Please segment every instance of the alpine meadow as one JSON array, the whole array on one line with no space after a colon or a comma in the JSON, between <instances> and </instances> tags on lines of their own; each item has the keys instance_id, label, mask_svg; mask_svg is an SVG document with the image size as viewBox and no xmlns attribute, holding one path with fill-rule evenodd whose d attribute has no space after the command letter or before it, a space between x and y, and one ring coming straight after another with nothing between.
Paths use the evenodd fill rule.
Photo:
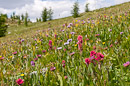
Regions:
<instances>
[{"instance_id":1,"label":"alpine meadow","mask_svg":"<svg viewBox=\"0 0 130 86\"><path fill-rule=\"evenodd\" d=\"M44 8L41 14L41 18L37 18L36 22L32 22L29 18L28 12L22 15L16 15L14 12L9 19L6 14L1 14L0 17L0 85L3 86L130 86L130 2L126 2L122 4L114 5L116 6L106 7L102 8L91 11L89 9L89 3L86 4L86 8L84 13L79 13L78 2L75 2L72 9L72 16L67 17L58 19L53 19L53 8Z\"/></svg>"}]
</instances>

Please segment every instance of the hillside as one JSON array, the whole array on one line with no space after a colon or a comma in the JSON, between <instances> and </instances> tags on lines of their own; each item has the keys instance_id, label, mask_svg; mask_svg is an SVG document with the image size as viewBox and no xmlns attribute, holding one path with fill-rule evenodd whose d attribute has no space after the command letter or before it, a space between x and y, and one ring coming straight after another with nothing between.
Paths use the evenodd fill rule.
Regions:
<instances>
[{"instance_id":1,"label":"hillside","mask_svg":"<svg viewBox=\"0 0 130 86\"><path fill-rule=\"evenodd\" d=\"M82 13L76 20L72 17L68 17L54 20L43 23L44 22L34 23L30 23L28 27L22 25L18 26L17 25L13 25L8 28L8 32L11 32L7 36L0 38L0 72L1 70L0 77L0 85L3 86L10 86L10 85L14 86L18 85L25 86L130 86L130 52L130 19L130 2L122 4L105 8L98 9L87 13Z\"/></svg>"},{"instance_id":2,"label":"hillside","mask_svg":"<svg viewBox=\"0 0 130 86\"><path fill-rule=\"evenodd\" d=\"M129 4L130 2L122 4L121 4L114 6L110 6L112 7L98 9L87 13L82 13L81 16L76 19L75 19L72 17L68 17L54 20L43 23L44 22L38 23L32 23L28 25L30 26L26 27L23 25L17 26L19 25L14 25L14 24L12 25L8 28L8 32L12 32L9 34L7 32L7 36L2 38L5 39L9 39L13 38L17 36L22 36L20 35L24 36L28 34L26 33L29 33L28 36L32 36L36 31L37 30L44 30L49 28L48 23L52 24L51 25L51 28L59 28L65 23L70 23L76 20L86 20L86 19L91 17L91 19L92 17L95 21L97 18L96 19L97 15L103 15L105 14L109 16L113 14L111 13L117 14L121 14L126 11L129 10Z\"/></svg>"}]
</instances>

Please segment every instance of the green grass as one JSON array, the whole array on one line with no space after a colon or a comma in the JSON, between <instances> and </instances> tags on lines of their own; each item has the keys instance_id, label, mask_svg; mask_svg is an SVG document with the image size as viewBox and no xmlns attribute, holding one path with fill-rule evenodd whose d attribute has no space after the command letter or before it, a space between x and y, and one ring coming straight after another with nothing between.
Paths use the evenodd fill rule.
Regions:
<instances>
[{"instance_id":1,"label":"green grass","mask_svg":"<svg viewBox=\"0 0 130 86\"><path fill-rule=\"evenodd\" d=\"M70 17L59 19L54 20L43 23L34 23L25 28L24 26L13 26L8 29L8 31L12 31L11 34L5 37L1 38L0 55L0 85L5 86L15 86L21 84L16 81L22 79L21 85L24 86L38 86L36 85L43 86L130 86L130 46L129 48L130 42L130 2L123 4L106 8L99 9L91 12L86 13L82 13L81 16L76 19ZM70 23L74 24L68 27ZM66 22L68 24L63 27ZM35 65L31 63L34 61ZM63 44L67 42L67 45ZM50 22L51 26L48 25Z\"/></svg>"}]
</instances>

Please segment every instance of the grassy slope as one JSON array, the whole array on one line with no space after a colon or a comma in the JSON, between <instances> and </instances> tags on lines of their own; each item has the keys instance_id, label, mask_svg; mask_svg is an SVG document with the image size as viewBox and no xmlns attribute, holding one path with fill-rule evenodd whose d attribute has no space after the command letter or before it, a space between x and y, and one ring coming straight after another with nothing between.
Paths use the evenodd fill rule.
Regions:
<instances>
[{"instance_id":1,"label":"grassy slope","mask_svg":"<svg viewBox=\"0 0 130 86\"><path fill-rule=\"evenodd\" d=\"M12 34L5 37L3 37L1 41L7 41L0 48L0 55L6 57L1 61L0 66L1 66L0 71L4 71L0 75L0 80L1 80L0 84L4 84L1 86L9 86L12 84L16 85L16 80L19 78L24 78L23 86L28 86L27 83L31 86L41 83L47 86L56 86L62 83L66 86L70 85L71 86L78 86L80 83L80 86L117 86L130 86L130 73L128 67L123 67L123 64L127 61L129 61L130 51L129 45L130 41L128 37L130 32L128 29L130 24L129 19L130 12L126 17L124 14L124 12L129 10L129 3L124 4L104 9L97 10L88 13L84 13L76 20L80 19L80 20L84 19L85 21L90 17L94 20L96 20L94 26L90 24L92 23L82 25L81 22L78 23L79 27L72 27L72 29L68 28L64 28L65 32L61 32L61 27L65 22L70 23L75 21L72 17L54 20L50 22L52 26L51 29L55 29L54 31L52 30L48 31L48 37L45 37L46 33L39 32L35 37L36 30L48 29L48 22L44 23L35 23L31 25L26 29L24 26L18 27L14 26L13 31L19 29L15 32L12 32ZM101 65L94 65L90 64L87 68L85 63L84 65L84 59L89 58L89 54L92 49L93 51L93 46L96 46L96 52L100 52L104 55L103 64L101 61ZM77 36L82 34L83 38L83 50L80 54L78 48L77 44ZM49 50L48 41L52 39L53 47L57 48L62 47L62 50ZM30 63L35 60L33 59L41 53L42 57L41 59L39 56L38 61L35 61L35 67L32 67ZM45 77L40 73L41 69L47 67L48 71L46 73ZM65 46L63 44L71 37L73 41L69 45ZM38 74L37 76L30 77L30 73L37 70ZM20 45L18 37L20 37L26 40ZM64 70L61 63L63 59L66 61L65 66ZM67 75L68 76L67 83L63 78L63 82L61 78ZM54 72L49 70L53 66L57 68ZM103 18L105 14L109 17L101 19L98 15L102 15ZM41 50L47 50L47 53L42 53ZM56 38L54 36L56 30L58 34ZM74 32L76 33L74 35L70 35L70 32ZM99 37L95 37L96 33L101 35ZM15 55L11 54L16 51L19 52ZM85 42L86 38L90 38L89 41ZM124 32L121 36L119 33L123 31ZM21 76L22 73L25 73L24 77ZM76 53L73 55L69 55L73 52ZM109 29L112 29L112 32L109 32ZM65 53L63 49L67 49ZM110 20L108 20L112 17L115 17ZM5 69L8 72L4 73ZM32 35L34 37L29 39ZM13 42L8 41L8 40L12 40ZM76 22L72 24L78 24ZM42 39L44 41L38 41ZM110 49L111 44L113 44ZM36 38L36 41L33 40ZM104 48L108 48L107 50ZM60 83L59 80L57 80L60 79ZM87 33L87 37L86 36Z\"/></svg>"},{"instance_id":2,"label":"grassy slope","mask_svg":"<svg viewBox=\"0 0 130 86\"><path fill-rule=\"evenodd\" d=\"M33 36L33 35L36 31L37 30L41 30L50 28L57 29L61 27L61 25L63 25L66 21L66 23L70 23L77 19L75 19L72 17L67 17L65 18L57 19L50 21L46 22L42 23L44 22L38 23L33 23L28 25L30 26L26 27L23 25L18 26L16 25L12 26L8 28L8 32L11 32L11 34L7 34L7 36L5 37L0 38L0 41L13 40L11 39L17 38L22 36L23 37L29 36L29 37ZM80 17L76 18L81 20L83 20L81 19L86 20L87 18L91 18L90 17L94 19L95 20L97 19L95 18L99 15L104 14L110 15L109 14L111 15L111 13L118 14L122 14L122 12L124 12L130 8L130 2L128 2L126 3L121 4L114 6L110 6L112 7L98 9L87 13L82 13ZM51 25L51 27L49 27L48 23L52 24Z\"/></svg>"}]
</instances>

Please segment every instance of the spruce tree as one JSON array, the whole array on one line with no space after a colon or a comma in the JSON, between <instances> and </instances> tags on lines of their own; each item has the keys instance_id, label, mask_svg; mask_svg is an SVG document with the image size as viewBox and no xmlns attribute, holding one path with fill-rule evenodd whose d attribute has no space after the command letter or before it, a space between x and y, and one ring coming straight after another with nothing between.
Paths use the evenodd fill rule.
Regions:
<instances>
[{"instance_id":1,"label":"spruce tree","mask_svg":"<svg viewBox=\"0 0 130 86\"><path fill-rule=\"evenodd\" d=\"M4 14L0 14L0 37L5 36L5 34L7 30L7 25L5 24L6 20L6 17L2 15Z\"/></svg>"},{"instance_id":2,"label":"spruce tree","mask_svg":"<svg viewBox=\"0 0 130 86\"><path fill-rule=\"evenodd\" d=\"M89 8L88 7L89 3L87 3L85 7L85 12L89 12Z\"/></svg>"},{"instance_id":3,"label":"spruce tree","mask_svg":"<svg viewBox=\"0 0 130 86\"><path fill-rule=\"evenodd\" d=\"M74 18L79 17L79 6L78 2L75 2L73 6L73 8L71 12L71 13Z\"/></svg>"},{"instance_id":4,"label":"spruce tree","mask_svg":"<svg viewBox=\"0 0 130 86\"><path fill-rule=\"evenodd\" d=\"M23 14L21 16L23 22L24 18L24 15Z\"/></svg>"},{"instance_id":5,"label":"spruce tree","mask_svg":"<svg viewBox=\"0 0 130 86\"><path fill-rule=\"evenodd\" d=\"M47 17L48 11L47 13L47 8L44 8L42 12L42 21L45 22L47 21Z\"/></svg>"},{"instance_id":6,"label":"spruce tree","mask_svg":"<svg viewBox=\"0 0 130 86\"><path fill-rule=\"evenodd\" d=\"M28 15L27 11L25 15L24 22L25 26L28 26Z\"/></svg>"},{"instance_id":7,"label":"spruce tree","mask_svg":"<svg viewBox=\"0 0 130 86\"><path fill-rule=\"evenodd\" d=\"M50 8L48 11L48 20L52 20L53 10Z\"/></svg>"},{"instance_id":8,"label":"spruce tree","mask_svg":"<svg viewBox=\"0 0 130 86\"><path fill-rule=\"evenodd\" d=\"M18 25L22 24L21 23L20 16L18 16Z\"/></svg>"},{"instance_id":9,"label":"spruce tree","mask_svg":"<svg viewBox=\"0 0 130 86\"><path fill-rule=\"evenodd\" d=\"M39 20L40 19L36 18L36 21L39 22Z\"/></svg>"}]
</instances>

